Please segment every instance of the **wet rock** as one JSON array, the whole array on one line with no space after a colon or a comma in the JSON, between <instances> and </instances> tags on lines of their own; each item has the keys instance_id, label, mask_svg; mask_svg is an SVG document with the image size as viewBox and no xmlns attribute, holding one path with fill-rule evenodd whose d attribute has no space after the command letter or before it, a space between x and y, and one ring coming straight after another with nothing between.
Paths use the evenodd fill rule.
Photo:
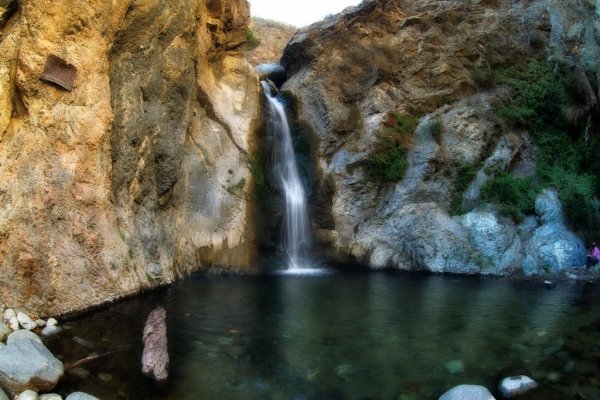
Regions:
<instances>
[{"instance_id":1,"label":"wet rock","mask_svg":"<svg viewBox=\"0 0 600 400\"><path fill-rule=\"evenodd\" d=\"M28 389L47 391L52 389L63 375L63 365L61 361L55 358L45 346L37 340L26 338L24 339L9 341L5 348L0 349L0 386L7 390L13 395Z\"/></svg>"},{"instance_id":2,"label":"wet rock","mask_svg":"<svg viewBox=\"0 0 600 400\"><path fill-rule=\"evenodd\" d=\"M482 386L474 385L460 385L451 389L442 395L438 400L495 400L494 396L490 392L488 389Z\"/></svg>"},{"instance_id":3,"label":"wet rock","mask_svg":"<svg viewBox=\"0 0 600 400\"><path fill-rule=\"evenodd\" d=\"M98 398L86 393L82 392L75 392L68 395L65 400L100 400Z\"/></svg>"},{"instance_id":4,"label":"wet rock","mask_svg":"<svg viewBox=\"0 0 600 400\"><path fill-rule=\"evenodd\" d=\"M7 344L11 344L10 343L18 340L29 339L42 343L42 341L39 337L39 336L32 332L28 330L22 329L15 331L8 335L7 342Z\"/></svg>"},{"instance_id":5,"label":"wet rock","mask_svg":"<svg viewBox=\"0 0 600 400\"><path fill-rule=\"evenodd\" d=\"M279 88L285 81L287 72L285 68L281 65L277 64L262 64L255 67L256 71L259 75L259 79L262 80L268 79L272 81Z\"/></svg>"},{"instance_id":6,"label":"wet rock","mask_svg":"<svg viewBox=\"0 0 600 400\"><path fill-rule=\"evenodd\" d=\"M499 390L504 398L509 398L526 393L527 392L538 387L539 384L527 376L521 375L522 376L509 377L502 380L499 386Z\"/></svg>"},{"instance_id":7,"label":"wet rock","mask_svg":"<svg viewBox=\"0 0 600 400\"><path fill-rule=\"evenodd\" d=\"M0 322L0 342L4 342L9 334L13 331L1 321Z\"/></svg>"},{"instance_id":8,"label":"wet rock","mask_svg":"<svg viewBox=\"0 0 600 400\"><path fill-rule=\"evenodd\" d=\"M90 374L90 371L84 368L80 367L70 369L66 372L70 375L72 375L77 377L83 379L87 378Z\"/></svg>"},{"instance_id":9,"label":"wet rock","mask_svg":"<svg viewBox=\"0 0 600 400\"><path fill-rule=\"evenodd\" d=\"M102 382L107 382L105 383L112 381L113 378L111 374L107 373L100 373L99 372L98 377Z\"/></svg>"},{"instance_id":10,"label":"wet rock","mask_svg":"<svg viewBox=\"0 0 600 400\"><path fill-rule=\"evenodd\" d=\"M91 350L94 349L94 343L86 339L76 336L74 336L72 340L81 346Z\"/></svg>"},{"instance_id":11,"label":"wet rock","mask_svg":"<svg viewBox=\"0 0 600 400\"><path fill-rule=\"evenodd\" d=\"M58 325L58 321L54 318L49 318L46 322L46 326L50 326L49 327Z\"/></svg>"},{"instance_id":12,"label":"wet rock","mask_svg":"<svg viewBox=\"0 0 600 400\"><path fill-rule=\"evenodd\" d=\"M40 396L39 396L38 400L63 400L62 396L58 395L60 394L51 393L49 394L44 394Z\"/></svg>"},{"instance_id":13,"label":"wet rock","mask_svg":"<svg viewBox=\"0 0 600 400\"><path fill-rule=\"evenodd\" d=\"M335 368L335 372L338 377L346 381L350 381L351 380L351 376L354 372L354 370L352 366L348 364L340 364Z\"/></svg>"},{"instance_id":14,"label":"wet rock","mask_svg":"<svg viewBox=\"0 0 600 400\"><path fill-rule=\"evenodd\" d=\"M42 329L41 334L44 337L48 337L59 333L63 331L63 330L61 327L53 325L49 326L46 326L46 327Z\"/></svg>"},{"instance_id":15,"label":"wet rock","mask_svg":"<svg viewBox=\"0 0 600 400\"><path fill-rule=\"evenodd\" d=\"M142 370L143 374L155 380L160 385L167 384L169 364L169 358L167 342L166 311L163 307L158 307L151 312L146 321L143 333L143 339L144 347L142 357Z\"/></svg>"},{"instance_id":16,"label":"wet rock","mask_svg":"<svg viewBox=\"0 0 600 400\"><path fill-rule=\"evenodd\" d=\"M451 374L456 374L463 373L465 370L464 363L460 360L454 360L444 363L444 367L447 372Z\"/></svg>"},{"instance_id":17,"label":"wet rock","mask_svg":"<svg viewBox=\"0 0 600 400\"><path fill-rule=\"evenodd\" d=\"M46 321L45 321L42 319L37 319L35 322L37 326L38 327L42 328L46 326Z\"/></svg>"},{"instance_id":18,"label":"wet rock","mask_svg":"<svg viewBox=\"0 0 600 400\"><path fill-rule=\"evenodd\" d=\"M30 390L26 390L20 394L17 398L16 400L38 400L38 394L34 391Z\"/></svg>"},{"instance_id":19,"label":"wet rock","mask_svg":"<svg viewBox=\"0 0 600 400\"><path fill-rule=\"evenodd\" d=\"M22 312L18 312L16 317L19 323L24 329L31 330L36 329L37 325L28 315Z\"/></svg>"}]
</instances>

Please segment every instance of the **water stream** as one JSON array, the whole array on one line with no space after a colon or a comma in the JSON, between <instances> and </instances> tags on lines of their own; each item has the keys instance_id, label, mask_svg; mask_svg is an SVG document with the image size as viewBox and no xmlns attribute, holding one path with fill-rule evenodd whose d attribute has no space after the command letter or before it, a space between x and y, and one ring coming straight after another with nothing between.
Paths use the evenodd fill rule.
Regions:
<instances>
[{"instance_id":1,"label":"water stream","mask_svg":"<svg viewBox=\"0 0 600 400\"><path fill-rule=\"evenodd\" d=\"M264 80L262 84L270 106L268 125L273 132L276 139L275 160L274 166L278 172L279 179L285 198L284 240L283 244L287 259L287 270L291 273L310 273L315 270L308 267L306 253L310 240L305 192L299 172L293 145L291 132L283 104L272 93L268 84Z\"/></svg>"}]
</instances>

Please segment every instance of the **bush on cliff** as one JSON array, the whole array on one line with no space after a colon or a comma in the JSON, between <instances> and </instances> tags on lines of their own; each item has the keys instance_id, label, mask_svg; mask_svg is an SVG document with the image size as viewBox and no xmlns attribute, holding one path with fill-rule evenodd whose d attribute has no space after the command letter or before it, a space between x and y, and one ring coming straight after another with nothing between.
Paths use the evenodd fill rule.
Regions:
<instances>
[{"instance_id":1,"label":"bush on cliff","mask_svg":"<svg viewBox=\"0 0 600 400\"><path fill-rule=\"evenodd\" d=\"M557 189L564 208L565 215L573 228L580 231L586 238L590 239L598 234L600 228L598 203L597 198L600 194L600 158L597 153L600 146L599 132L592 136L591 142L586 144L583 137L584 125L575 117L576 113L565 111L579 108L583 100L571 73L547 61L532 60L525 64L498 70L495 74L496 82L510 88L510 96L498 112L499 117L508 124L528 130L532 133L536 143L537 185L532 187L505 173L496 176L484 186L485 192L484 198L497 204L500 208L515 216L533 212L532 203L533 196L543 188L552 187Z\"/></svg>"},{"instance_id":2,"label":"bush on cliff","mask_svg":"<svg viewBox=\"0 0 600 400\"><path fill-rule=\"evenodd\" d=\"M366 161L366 168L369 176L374 180L392 182L396 182L402 179L406 171L408 163L406 157L406 153L413 141L415 130L418 124L419 118L410 115L392 114L384 121L383 127L377 134L377 142Z\"/></svg>"}]
</instances>

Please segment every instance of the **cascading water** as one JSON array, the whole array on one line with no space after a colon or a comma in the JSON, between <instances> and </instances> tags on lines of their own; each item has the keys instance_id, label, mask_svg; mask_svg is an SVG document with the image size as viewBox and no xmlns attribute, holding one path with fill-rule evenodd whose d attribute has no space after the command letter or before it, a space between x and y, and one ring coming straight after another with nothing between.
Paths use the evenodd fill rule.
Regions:
<instances>
[{"instance_id":1,"label":"cascading water","mask_svg":"<svg viewBox=\"0 0 600 400\"><path fill-rule=\"evenodd\" d=\"M299 173L292 143L291 133L283 105L277 98L273 96L270 88L266 81L261 81L270 106L269 124L276 138L275 165L285 197L284 243L284 247L288 260L288 272L299 272L306 269L306 250L310 240L305 193Z\"/></svg>"}]
</instances>

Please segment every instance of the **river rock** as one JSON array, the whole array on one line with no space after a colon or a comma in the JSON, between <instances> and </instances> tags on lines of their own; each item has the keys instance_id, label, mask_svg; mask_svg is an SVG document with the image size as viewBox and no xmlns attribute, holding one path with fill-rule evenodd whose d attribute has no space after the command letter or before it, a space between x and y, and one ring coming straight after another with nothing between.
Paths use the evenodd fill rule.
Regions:
<instances>
[{"instance_id":1,"label":"river rock","mask_svg":"<svg viewBox=\"0 0 600 400\"><path fill-rule=\"evenodd\" d=\"M438 400L495 400L495 398L488 389L482 386L474 385L460 385L451 389L442 395Z\"/></svg>"},{"instance_id":2,"label":"river rock","mask_svg":"<svg viewBox=\"0 0 600 400\"><path fill-rule=\"evenodd\" d=\"M46 321L45 321L42 319L38 319L35 321L37 326L41 328L42 328L46 326Z\"/></svg>"},{"instance_id":3,"label":"river rock","mask_svg":"<svg viewBox=\"0 0 600 400\"><path fill-rule=\"evenodd\" d=\"M79 345L83 347L87 348L91 350L95 348L94 343L89 340L76 336L75 336L71 339Z\"/></svg>"},{"instance_id":4,"label":"river rock","mask_svg":"<svg viewBox=\"0 0 600 400\"><path fill-rule=\"evenodd\" d=\"M522 376L509 377L502 380L499 386L499 390L504 398L509 398L517 396L525 393L533 389L537 388L539 384L527 376L521 375Z\"/></svg>"},{"instance_id":5,"label":"river rock","mask_svg":"<svg viewBox=\"0 0 600 400\"><path fill-rule=\"evenodd\" d=\"M14 317L15 319L17 315L15 310L11 308L7 308L4 312L4 320L6 320L6 321Z\"/></svg>"},{"instance_id":6,"label":"river rock","mask_svg":"<svg viewBox=\"0 0 600 400\"><path fill-rule=\"evenodd\" d=\"M37 400L38 398L38 393L32 390L26 390L20 394L19 395L16 399L17 400Z\"/></svg>"},{"instance_id":7,"label":"river rock","mask_svg":"<svg viewBox=\"0 0 600 400\"><path fill-rule=\"evenodd\" d=\"M52 389L63 375L63 365L61 361L55 358L43 344L36 340L26 338L18 340L9 341L6 347L0 349L0 386L7 390L13 395L28 389L40 391L47 391Z\"/></svg>"},{"instance_id":8,"label":"river rock","mask_svg":"<svg viewBox=\"0 0 600 400\"><path fill-rule=\"evenodd\" d=\"M35 329L37 326L36 322L31 319L28 315L22 312L18 312L17 315L17 319L19 323L24 329L31 330Z\"/></svg>"},{"instance_id":9,"label":"river rock","mask_svg":"<svg viewBox=\"0 0 600 400\"><path fill-rule=\"evenodd\" d=\"M9 334L13 331L1 321L0 322L0 342L4 342Z\"/></svg>"},{"instance_id":10,"label":"river rock","mask_svg":"<svg viewBox=\"0 0 600 400\"><path fill-rule=\"evenodd\" d=\"M7 344L11 344L10 343L18 340L29 339L42 343L42 341L39 336L32 332L28 330L22 329L15 331L8 335L7 342Z\"/></svg>"},{"instance_id":11,"label":"river rock","mask_svg":"<svg viewBox=\"0 0 600 400\"><path fill-rule=\"evenodd\" d=\"M143 341L144 345L142 357L142 370L143 374L153 379L160 385L165 385L168 379L169 357L167 341L166 311L163 307L158 307L151 312L146 321L143 332Z\"/></svg>"},{"instance_id":12,"label":"river rock","mask_svg":"<svg viewBox=\"0 0 600 400\"><path fill-rule=\"evenodd\" d=\"M46 326L46 327L42 329L41 334L44 337L48 337L59 333L63 331L63 329L62 328L58 326L53 325L51 326Z\"/></svg>"},{"instance_id":13,"label":"river rock","mask_svg":"<svg viewBox=\"0 0 600 400\"><path fill-rule=\"evenodd\" d=\"M38 400L63 400L62 396L58 394L52 393L48 394L43 394L39 396Z\"/></svg>"},{"instance_id":14,"label":"river rock","mask_svg":"<svg viewBox=\"0 0 600 400\"><path fill-rule=\"evenodd\" d=\"M68 395L65 400L100 400L98 398L86 393L82 392L75 392Z\"/></svg>"},{"instance_id":15,"label":"river rock","mask_svg":"<svg viewBox=\"0 0 600 400\"><path fill-rule=\"evenodd\" d=\"M46 326L54 326L58 325L58 321L54 318L49 318L46 322Z\"/></svg>"},{"instance_id":16,"label":"river rock","mask_svg":"<svg viewBox=\"0 0 600 400\"><path fill-rule=\"evenodd\" d=\"M83 379L87 378L90 374L90 371L84 368L80 367L78 367L67 370L67 374L75 376L79 378Z\"/></svg>"}]
</instances>

